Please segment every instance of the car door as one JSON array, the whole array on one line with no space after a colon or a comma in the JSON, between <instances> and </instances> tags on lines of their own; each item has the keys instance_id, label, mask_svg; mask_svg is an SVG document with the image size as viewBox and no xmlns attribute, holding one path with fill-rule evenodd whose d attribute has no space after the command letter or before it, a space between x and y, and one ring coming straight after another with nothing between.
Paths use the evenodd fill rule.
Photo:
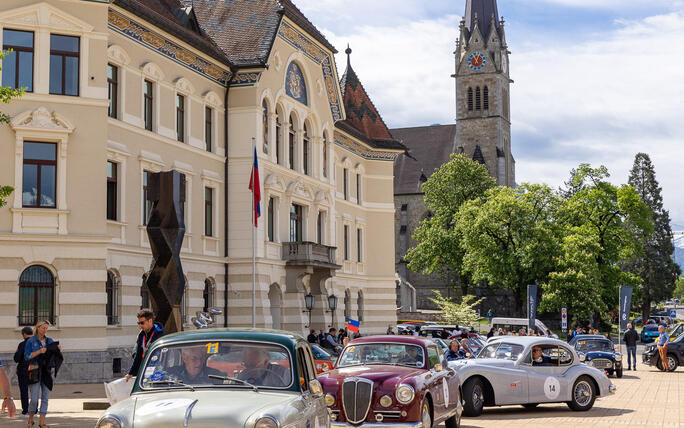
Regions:
<instances>
[{"instance_id":1,"label":"car door","mask_svg":"<svg viewBox=\"0 0 684 428\"><path fill-rule=\"evenodd\" d=\"M323 395L317 396L311 389L311 381L317 381L317 373L315 367L315 360L308 344L302 343L298 351L302 353L304 370L301 373L306 373L305 378L306 390L303 394L303 398L307 407L306 420L305 428L314 428L329 427L330 420L324 400Z\"/></svg>"},{"instance_id":2,"label":"car door","mask_svg":"<svg viewBox=\"0 0 684 428\"><path fill-rule=\"evenodd\" d=\"M568 381L566 374L568 370L573 363L573 354L569 349L564 346L553 344L551 345L541 345L545 361L548 361L548 365L541 366L532 364L531 350L524 358L523 363L527 366L528 378L528 403L540 403L564 401L568 395L569 388Z\"/></svg>"},{"instance_id":3,"label":"car door","mask_svg":"<svg viewBox=\"0 0 684 428\"><path fill-rule=\"evenodd\" d=\"M427 347L429 372L426 376L428 390L430 391L433 403L434 420L440 419L445 412L445 398L450 395L448 376L454 372L446 369L442 364L441 354L436 345L430 345Z\"/></svg>"},{"instance_id":4,"label":"car door","mask_svg":"<svg viewBox=\"0 0 684 428\"><path fill-rule=\"evenodd\" d=\"M492 358L498 360L496 365L490 366L484 366L487 368L484 374L491 384L495 392L496 405L518 404L522 404L526 402L527 396L527 374L526 370L518 365L519 358L525 349L522 345L502 342L491 344L490 352L481 351L478 358Z\"/></svg>"}]
</instances>

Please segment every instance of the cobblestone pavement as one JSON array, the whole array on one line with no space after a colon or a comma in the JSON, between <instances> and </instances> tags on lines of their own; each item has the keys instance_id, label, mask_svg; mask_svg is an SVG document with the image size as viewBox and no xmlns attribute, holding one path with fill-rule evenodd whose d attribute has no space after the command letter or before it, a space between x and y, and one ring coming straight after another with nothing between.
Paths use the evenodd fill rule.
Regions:
<instances>
[{"instance_id":1,"label":"cobblestone pavement","mask_svg":"<svg viewBox=\"0 0 684 428\"><path fill-rule=\"evenodd\" d=\"M573 412L564 404L552 404L542 405L533 410L527 410L519 406L510 406L486 409L482 416L475 418L464 418L462 424L463 428L480 427L551 427L555 428L602 427L621 427L625 426L646 427L684 427L684 370L680 369L673 373L663 373L641 364L636 371L626 371L622 379L612 379L619 389L616 394L596 401L594 408L588 412ZM102 411L82 411L83 401L90 401L104 397L103 385L56 385L54 393L50 400L47 422L51 428L93 428ZM10 420L1 415L0 427L26 427L26 419L17 418ZM18 396L18 391L14 391L14 397Z\"/></svg>"}]
</instances>

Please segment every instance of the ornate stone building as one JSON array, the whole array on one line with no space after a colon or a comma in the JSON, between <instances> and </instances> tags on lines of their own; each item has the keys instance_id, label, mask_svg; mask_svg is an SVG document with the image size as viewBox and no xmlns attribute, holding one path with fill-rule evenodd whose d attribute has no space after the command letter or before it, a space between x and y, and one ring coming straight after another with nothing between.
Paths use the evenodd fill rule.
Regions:
<instances>
[{"instance_id":1,"label":"ornate stone building","mask_svg":"<svg viewBox=\"0 0 684 428\"><path fill-rule=\"evenodd\" d=\"M434 290L439 290L444 296L454 296L457 290L452 287L450 281L437 275L424 275L411 272L404 259L407 250L416 245L412 238L413 232L423 219L429 215L425 206L421 186L437 168L448 161L452 153L464 153L472 159L485 165L498 184L504 186L515 186L515 162L511 150L510 113L510 95L509 52L506 42L503 18L499 19L497 0L466 0L465 15L460 25L455 54L455 77L456 124L394 129L390 133L407 147L408 152L395 160L395 231L396 265L401 288L398 292L398 300L406 301L407 286L403 283L408 282L415 290L418 309L433 309L434 305L430 301Z\"/></svg>"},{"instance_id":2,"label":"ornate stone building","mask_svg":"<svg viewBox=\"0 0 684 428\"><path fill-rule=\"evenodd\" d=\"M230 3L205 0L3 0L0 4L0 44L15 51L2 62L2 86L26 87L26 95L1 108L13 121L0 129L0 183L16 188L0 215L0 357L7 366L18 342L20 327L46 318L55 324L49 335L62 343L66 362L57 381L96 382L119 376L127 370L137 329L135 313L150 302L144 281L152 259L145 227L150 208L145 197L149 172L176 169L186 175L185 234L181 255L188 286L181 307L185 326L195 312L213 306L226 310L217 326L251 326L252 248L256 247L257 274L256 325L304 332L309 327L341 326L345 316L360 320L364 333L380 332L396 320L393 261L386 245L392 245L392 162L404 148L388 134L378 137L344 111L357 101L349 71L341 85L333 57L337 51L289 0L236 0ZM262 182L262 214L253 243L249 181L254 144L257 148ZM310 316L305 311L305 296L310 293L316 298ZM339 298L337 312L327 307L330 295Z\"/></svg>"}]
</instances>

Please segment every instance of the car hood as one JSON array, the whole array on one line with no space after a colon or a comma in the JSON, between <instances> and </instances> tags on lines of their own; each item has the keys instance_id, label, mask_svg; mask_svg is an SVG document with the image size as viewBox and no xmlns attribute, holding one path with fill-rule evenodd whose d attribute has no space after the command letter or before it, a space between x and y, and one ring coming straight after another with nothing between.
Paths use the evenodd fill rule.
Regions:
<instances>
[{"instance_id":1,"label":"car hood","mask_svg":"<svg viewBox=\"0 0 684 428\"><path fill-rule=\"evenodd\" d=\"M448 366L451 368L456 369L474 365L483 365L499 367L512 367L515 363L514 361L502 359L490 358L476 358L474 359L468 359L456 360L448 362Z\"/></svg>"},{"instance_id":2,"label":"car hood","mask_svg":"<svg viewBox=\"0 0 684 428\"><path fill-rule=\"evenodd\" d=\"M587 360L601 358L612 359L610 360L614 359L614 354L609 352L599 351L590 351L585 354Z\"/></svg>"},{"instance_id":3,"label":"car hood","mask_svg":"<svg viewBox=\"0 0 684 428\"><path fill-rule=\"evenodd\" d=\"M343 382L345 378L356 377L364 378L372 381L377 385L392 386L399 383L406 378L418 375L424 371L423 369L414 367L399 366L393 365L361 365L342 368L337 368L318 377L322 384L326 390L330 388L334 389Z\"/></svg>"},{"instance_id":4,"label":"car hood","mask_svg":"<svg viewBox=\"0 0 684 428\"><path fill-rule=\"evenodd\" d=\"M225 390L198 390L193 391L187 390L137 394L111 407L106 413L116 415L130 421L134 417L133 426L137 428L183 428L188 407L192 406L187 427L217 428L232 427L242 427L251 416L260 417L261 410L280 418L285 416L280 413L293 408L286 405L296 399L298 394L287 391L280 392L254 391L241 389Z\"/></svg>"}]
</instances>

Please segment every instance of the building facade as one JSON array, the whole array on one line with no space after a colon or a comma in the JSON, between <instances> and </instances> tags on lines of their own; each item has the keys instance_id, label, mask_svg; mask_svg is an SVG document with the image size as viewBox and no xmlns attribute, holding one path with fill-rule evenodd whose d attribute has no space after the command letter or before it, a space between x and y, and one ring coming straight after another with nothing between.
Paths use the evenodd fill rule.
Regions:
<instances>
[{"instance_id":1,"label":"building facade","mask_svg":"<svg viewBox=\"0 0 684 428\"><path fill-rule=\"evenodd\" d=\"M186 229L181 255L187 286L180 307L186 329L194 313L214 306L226 311L215 321L218 326L251 326L252 248L256 248L257 270L256 325L304 332L307 327L341 326L345 316L361 320L364 332L380 331L395 320L393 263L390 255L381 251L392 238L392 162L402 148L398 143L380 144L353 129L344 128L345 110L331 45L291 2L266 0L233 2L140 0L86 1L60 0L6 0L0 6L0 34L3 50L13 49L0 70L3 86L26 87L25 95L2 108L12 119L0 131L0 183L16 188L0 214L0 357L7 366L19 340L21 327L46 318L55 324L49 335L62 344L66 359L58 381L95 382L118 376L127 371L137 329L135 312L150 305L145 281L152 259L145 226L151 207L146 201L148 173L174 169L186 175L186 201L183 207ZM255 145L261 172L262 215L252 242L251 195L248 186ZM309 321L304 295L316 296ZM340 301L337 312L329 311L328 297L335 295Z\"/></svg>"},{"instance_id":2,"label":"building facade","mask_svg":"<svg viewBox=\"0 0 684 428\"><path fill-rule=\"evenodd\" d=\"M395 163L394 179L395 201L395 231L396 267L400 280L398 299L404 311L414 311L418 309L437 309L431 299L438 290L443 296L457 297L460 292L451 278L444 278L437 274L428 275L412 272L404 259L408 249L417 245L412 237L415 230L429 214L423 200L422 185L436 169L448 161L452 154L463 154L485 165L500 186L515 186L515 161L511 151L510 96L509 52L505 37L504 20L499 18L497 0L466 0L465 15L460 25L455 54L455 77L456 124L392 129L391 134L408 148L407 153L398 157ZM506 296L491 296L488 290L476 289L477 295L493 297L487 301L496 306L498 301L504 306L507 302ZM415 307L411 303L414 297L416 301Z\"/></svg>"}]
</instances>

